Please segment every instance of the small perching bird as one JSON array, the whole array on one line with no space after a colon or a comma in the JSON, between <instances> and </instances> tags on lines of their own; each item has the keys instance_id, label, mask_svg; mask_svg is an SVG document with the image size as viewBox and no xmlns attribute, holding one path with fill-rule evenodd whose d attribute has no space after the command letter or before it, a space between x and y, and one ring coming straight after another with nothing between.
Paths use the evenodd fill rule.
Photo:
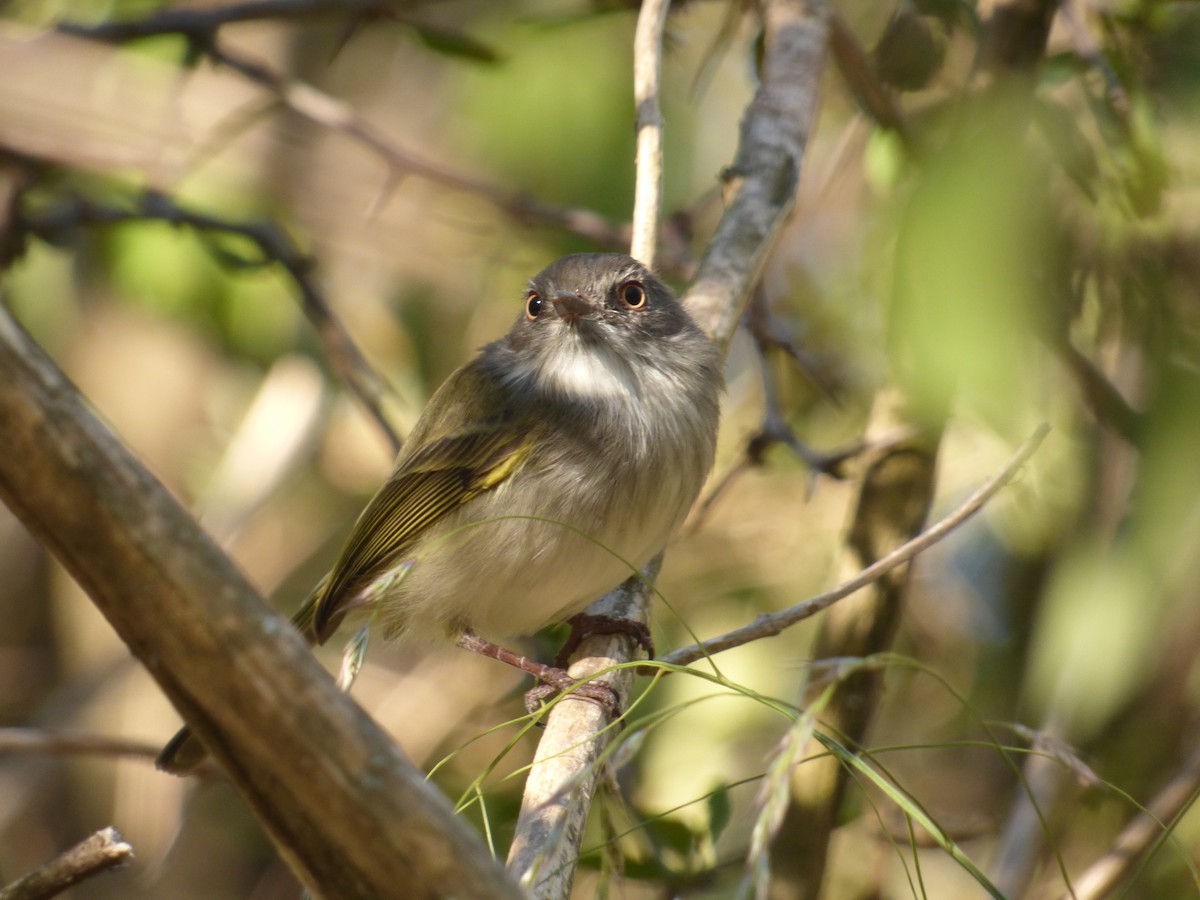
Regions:
<instances>
[{"instance_id":1,"label":"small perching bird","mask_svg":"<svg viewBox=\"0 0 1200 900\"><path fill-rule=\"evenodd\" d=\"M722 384L721 357L714 343L697 327L667 286L637 261L619 254L580 254L561 258L531 280L520 315L506 336L486 346L434 393L397 459L393 473L358 518L334 566L293 620L310 641L324 644L349 614L368 610L387 636L411 640L448 640L503 659L489 639L528 633L574 615L650 561L682 522L713 464ZM205 755L186 727L163 749L158 766L176 774L192 770Z\"/></svg>"}]
</instances>

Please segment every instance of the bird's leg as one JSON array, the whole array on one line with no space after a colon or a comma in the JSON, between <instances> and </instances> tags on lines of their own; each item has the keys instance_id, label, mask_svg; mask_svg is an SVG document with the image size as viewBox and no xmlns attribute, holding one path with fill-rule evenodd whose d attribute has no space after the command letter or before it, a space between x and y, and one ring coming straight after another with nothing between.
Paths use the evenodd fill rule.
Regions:
<instances>
[{"instance_id":1,"label":"bird's leg","mask_svg":"<svg viewBox=\"0 0 1200 900\"><path fill-rule=\"evenodd\" d=\"M565 669L541 663L485 639L465 628L459 635L456 641L457 646L516 668L533 676L546 686L532 690L526 695L526 706L533 713L545 699L557 693L569 691L572 696L594 702L610 714L614 713L619 705L617 696L611 687L599 682L581 682L570 675Z\"/></svg>"},{"instance_id":2,"label":"bird's leg","mask_svg":"<svg viewBox=\"0 0 1200 900\"><path fill-rule=\"evenodd\" d=\"M596 635L609 634L621 634L629 637L643 649L649 659L653 659L655 655L654 643L648 626L643 622L603 615L580 613L566 620L571 629L565 642L555 658L555 666L565 669L569 665L571 657L585 639Z\"/></svg>"}]
</instances>

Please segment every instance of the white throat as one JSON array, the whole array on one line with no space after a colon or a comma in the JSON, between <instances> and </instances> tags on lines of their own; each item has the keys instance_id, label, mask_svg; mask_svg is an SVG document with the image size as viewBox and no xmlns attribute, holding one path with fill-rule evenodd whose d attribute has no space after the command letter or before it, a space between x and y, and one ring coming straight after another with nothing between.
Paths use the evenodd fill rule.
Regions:
<instances>
[{"instance_id":1,"label":"white throat","mask_svg":"<svg viewBox=\"0 0 1200 900\"><path fill-rule=\"evenodd\" d=\"M552 352L541 360L540 377L560 392L581 399L619 399L631 404L641 398L642 388L626 363L604 343L588 343L575 338L557 342Z\"/></svg>"}]
</instances>

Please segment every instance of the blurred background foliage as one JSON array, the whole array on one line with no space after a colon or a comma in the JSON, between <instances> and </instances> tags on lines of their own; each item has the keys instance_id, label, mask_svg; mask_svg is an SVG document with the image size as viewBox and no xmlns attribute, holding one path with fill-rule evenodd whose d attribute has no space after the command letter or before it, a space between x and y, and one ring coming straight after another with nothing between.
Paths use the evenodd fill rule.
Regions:
<instances>
[{"instance_id":1,"label":"blurred background foliage","mask_svg":"<svg viewBox=\"0 0 1200 900\"><path fill-rule=\"evenodd\" d=\"M874 395L887 383L904 391L915 420L943 429L935 519L988 477L1040 420L1055 428L1043 449L984 514L918 560L869 739L873 759L988 872L998 872L1019 840L1042 840L1011 896L1056 897L1111 844L1122 826L1196 751L1200 672L1200 354L1200 181L1200 6L1159 0L1054 4L1044 64L1001 79L979 54L995 6L943 0L886 4L839 0L833 9L863 51L860 70L830 64L795 215L762 277L771 325L796 343L802 363L740 337L731 356L717 478L737 467L764 418L764 375L787 424L811 446L836 453L862 435ZM625 221L633 201L632 8L623 2L397 3L394 18L304 17L233 24L219 30L221 48L268 67L335 117L350 109L381 141L437 168L436 178L388 161L350 128L316 124L178 34L113 46L53 29L153 15L160 2L11 0L0 7L0 159L21 185L10 199L18 223L51 217L77 200L129 211L147 189L230 223L273 219L317 262L316 277L338 316L396 392L388 412L406 430L437 383L518 314L524 280L557 255L597 245L539 213L514 215L521 198ZM135 451L225 545L255 582L289 612L330 562L353 516L389 471L388 443L334 375L285 272L244 239L152 221L59 228L25 241L6 235L3 298ZM615 854L627 877L618 897L732 897L742 873L762 780L788 722L760 699L678 675L655 685L637 709L616 798L598 808L576 895L595 895ZM0 753L0 882L27 870L111 822L137 849L135 865L75 889L77 897L295 897L293 880L227 787L161 776L145 760ZM661 651L730 629L831 586L853 490L843 481L813 473L778 444L736 479L669 551L654 632ZM161 741L177 726L176 714L67 575L0 509L0 725ZM451 649L417 657L375 644L355 694L448 794L504 854L537 735L518 737L521 682L498 666ZM672 15L666 67L666 199L674 224L665 273L679 286L719 215L718 174L732 159L739 117L754 88L758 21L751 3L685 3ZM917 834L876 787L851 789L831 848L826 897L985 896L960 866ZM725 679L766 697L797 704L816 623L720 657ZM1124 897L1200 895L1200 816L1188 813L1136 874ZM1019 810L1044 772L1014 773L1031 747L1046 760L1055 789L1038 794L1043 821L1021 832ZM897 118L864 101L862 84L875 85Z\"/></svg>"}]
</instances>

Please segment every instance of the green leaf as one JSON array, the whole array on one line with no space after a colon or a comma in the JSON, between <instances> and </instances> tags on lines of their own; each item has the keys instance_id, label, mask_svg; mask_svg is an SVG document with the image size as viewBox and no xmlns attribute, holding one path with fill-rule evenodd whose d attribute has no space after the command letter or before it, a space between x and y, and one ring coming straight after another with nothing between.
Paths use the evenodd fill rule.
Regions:
<instances>
[{"instance_id":1,"label":"green leaf","mask_svg":"<svg viewBox=\"0 0 1200 900\"><path fill-rule=\"evenodd\" d=\"M409 23L419 40L427 47L437 53L487 64L494 64L500 61L501 57L492 47L464 33L426 24Z\"/></svg>"},{"instance_id":2,"label":"green leaf","mask_svg":"<svg viewBox=\"0 0 1200 900\"><path fill-rule=\"evenodd\" d=\"M711 840L715 843L731 819L731 804L729 798L728 785L722 785L710 793L706 800L710 834Z\"/></svg>"},{"instance_id":3,"label":"green leaf","mask_svg":"<svg viewBox=\"0 0 1200 900\"><path fill-rule=\"evenodd\" d=\"M697 834L687 824L677 819L668 817L655 819L647 823L646 828L652 839L657 844L676 851L686 858L695 846Z\"/></svg>"}]
</instances>

